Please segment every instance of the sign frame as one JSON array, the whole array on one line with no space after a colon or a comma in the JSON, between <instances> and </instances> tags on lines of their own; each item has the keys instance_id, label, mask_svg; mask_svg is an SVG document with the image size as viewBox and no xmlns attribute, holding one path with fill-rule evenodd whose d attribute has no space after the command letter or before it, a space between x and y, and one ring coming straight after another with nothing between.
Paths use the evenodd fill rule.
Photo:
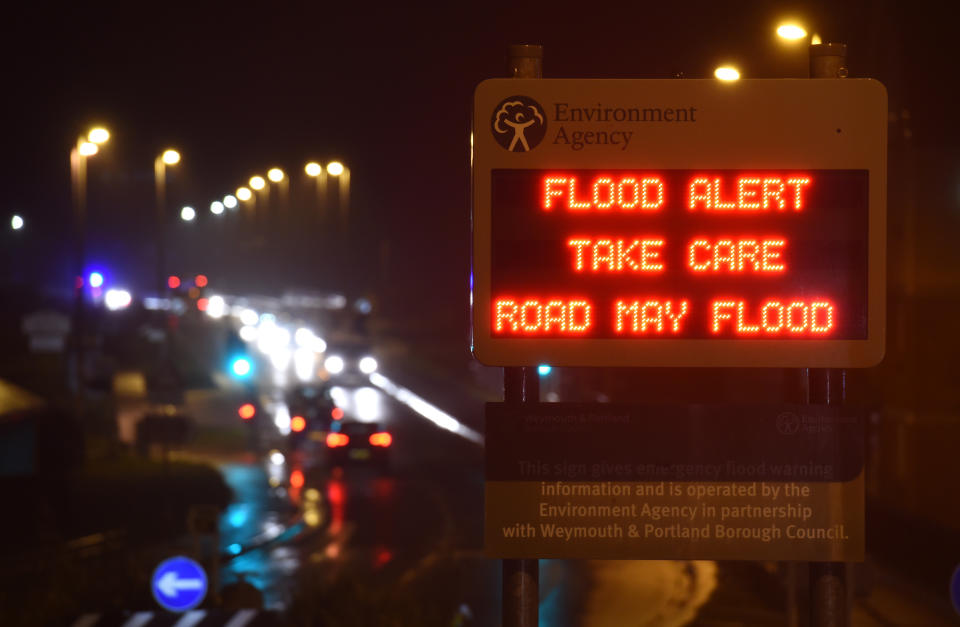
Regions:
<instances>
[{"instance_id":1,"label":"sign frame","mask_svg":"<svg viewBox=\"0 0 960 627\"><path fill-rule=\"evenodd\" d=\"M887 96L883 84L871 79L747 79L731 82L708 79L670 80L614 79L489 79L479 84L475 93L471 142L472 200L471 344L474 355L484 364L496 366L524 366L542 363L563 366L791 367L870 367L880 362L885 350ZM496 169L618 170L629 169L648 171L675 169L731 170L865 170L869 172L867 254L867 339L622 339L495 337L492 333L491 269L492 265L492 171ZM584 130L629 128L633 141L623 146L585 146L578 151L556 140L560 104L587 109L602 105L632 106L655 112L689 110L686 123L662 119L639 122L576 122L568 125ZM529 135L526 147L501 143L491 128L497 104L516 96L540 103L547 122L545 136Z\"/></svg>"}]
</instances>

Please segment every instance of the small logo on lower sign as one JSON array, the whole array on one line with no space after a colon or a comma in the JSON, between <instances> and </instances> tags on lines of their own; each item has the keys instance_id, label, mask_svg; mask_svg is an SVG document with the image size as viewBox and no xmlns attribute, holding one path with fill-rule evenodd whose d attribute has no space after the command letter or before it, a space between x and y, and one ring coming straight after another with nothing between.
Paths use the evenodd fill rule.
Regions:
<instances>
[{"instance_id":1,"label":"small logo on lower sign","mask_svg":"<svg viewBox=\"0 0 960 627\"><path fill-rule=\"evenodd\" d=\"M492 133L496 141L505 149L512 152L526 152L535 148L543 139L546 133L547 125L543 107L536 101L526 96L517 95L507 98L500 102L494 110L491 122Z\"/></svg>"}]
</instances>

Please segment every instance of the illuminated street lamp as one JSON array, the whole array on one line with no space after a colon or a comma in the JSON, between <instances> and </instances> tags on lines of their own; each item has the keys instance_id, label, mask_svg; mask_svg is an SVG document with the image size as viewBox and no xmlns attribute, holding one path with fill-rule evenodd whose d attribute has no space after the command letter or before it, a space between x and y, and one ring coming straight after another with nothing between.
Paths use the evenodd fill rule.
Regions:
<instances>
[{"instance_id":1,"label":"illuminated street lamp","mask_svg":"<svg viewBox=\"0 0 960 627\"><path fill-rule=\"evenodd\" d=\"M87 138L89 142L99 145L107 142L110 137L110 133L106 128L100 127L95 127L89 131Z\"/></svg>"},{"instance_id":2,"label":"illuminated street lamp","mask_svg":"<svg viewBox=\"0 0 960 627\"><path fill-rule=\"evenodd\" d=\"M76 351L77 395L77 413L82 417L85 394L84 371L84 319L83 280L85 264L87 203L87 159L97 154L99 145L106 143L111 135L104 127L94 127L84 136L78 137L75 145L70 152L71 186L77 245L77 264L74 301L73 324ZM14 219L10 225L16 228ZM19 223L22 229L22 218Z\"/></svg>"},{"instance_id":3,"label":"illuminated street lamp","mask_svg":"<svg viewBox=\"0 0 960 627\"><path fill-rule=\"evenodd\" d=\"M803 27L796 23L792 22L784 22L779 25L776 30L777 35L782 39L791 42L798 41L807 38L807 32Z\"/></svg>"},{"instance_id":4,"label":"illuminated street lamp","mask_svg":"<svg viewBox=\"0 0 960 627\"><path fill-rule=\"evenodd\" d=\"M252 197L252 193L250 189L246 187L241 187L236 190L235 196L238 200L245 202L250 201Z\"/></svg>"},{"instance_id":5,"label":"illuminated street lamp","mask_svg":"<svg viewBox=\"0 0 960 627\"><path fill-rule=\"evenodd\" d=\"M16 231L23 229L24 225L24 219L20 215L16 214L11 217L11 228Z\"/></svg>"},{"instance_id":6,"label":"illuminated street lamp","mask_svg":"<svg viewBox=\"0 0 960 627\"><path fill-rule=\"evenodd\" d=\"M740 79L740 72L735 67L729 66L722 66L715 69L714 76L719 80L728 82Z\"/></svg>"},{"instance_id":7,"label":"illuminated street lamp","mask_svg":"<svg viewBox=\"0 0 960 627\"><path fill-rule=\"evenodd\" d=\"M235 209L238 205L238 201L236 196L227 194L224 198L222 202L224 206L228 209Z\"/></svg>"},{"instance_id":8,"label":"illuminated street lamp","mask_svg":"<svg viewBox=\"0 0 960 627\"><path fill-rule=\"evenodd\" d=\"M312 161L306 164L304 169L307 175L315 179L315 190L317 202L318 214L321 220L326 210L327 200L327 172L320 163Z\"/></svg>"},{"instance_id":9,"label":"illuminated street lamp","mask_svg":"<svg viewBox=\"0 0 960 627\"><path fill-rule=\"evenodd\" d=\"M264 178L258 175L257 175L250 178L249 183L250 188L254 190L259 191L264 189L266 185Z\"/></svg>"},{"instance_id":10,"label":"illuminated street lamp","mask_svg":"<svg viewBox=\"0 0 960 627\"><path fill-rule=\"evenodd\" d=\"M223 202L217 201L213 201L210 206L210 211L215 215L220 215L224 212L225 206Z\"/></svg>"},{"instance_id":11,"label":"illuminated street lamp","mask_svg":"<svg viewBox=\"0 0 960 627\"><path fill-rule=\"evenodd\" d=\"M166 167L178 164L181 159L179 152L173 149L166 149L156 157L154 163L156 202L156 222L155 226L156 236L157 255L156 276L158 293L159 297L165 294L168 287L165 272L165 251L164 230L166 219L165 213L166 191Z\"/></svg>"},{"instance_id":12,"label":"illuminated street lamp","mask_svg":"<svg viewBox=\"0 0 960 627\"><path fill-rule=\"evenodd\" d=\"M283 171L279 168L271 168L267 174L268 179L274 183L278 183L284 180L285 176Z\"/></svg>"},{"instance_id":13,"label":"illuminated street lamp","mask_svg":"<svg viewBox=\"0 0 960 627\"><path fill-rule=\"evenodd\" d=\"M350 170L339 161L333 161L327 165L327 173L337 179L338 183L338 195L341 217L341 226L346 229L348 224L350 189Z\"/></svg>"},{"instance_id":14,"label":"illuminated street lamp","mask_svg":"<svg viewBox=\"0 0 960 627\"><path fill-rule=\"evenodd\" d=\"M182 220L189 222L194 220L196 216L196 211L192 207L188 206L184 206L181 210L180 215Z\"/></svg>"}]
</instances>

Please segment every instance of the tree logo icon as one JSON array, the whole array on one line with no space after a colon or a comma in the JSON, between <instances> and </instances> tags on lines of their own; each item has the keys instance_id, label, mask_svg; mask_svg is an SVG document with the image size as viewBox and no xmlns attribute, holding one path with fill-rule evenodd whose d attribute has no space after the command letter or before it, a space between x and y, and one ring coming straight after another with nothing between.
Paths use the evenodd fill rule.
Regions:
<instances>
[{"instance_id":1,"label":"tree logo icon","mask_svg":"<svg viewBox=\"0 0 960 627\"><path fill-rule=\"evenodd\" d=\"M532 98L517 95L507 98L500 102L495 109L491 121L492 133L497 142L505 149L511 152L526 152L531 150L539 144L545 136L547 124L542 106Z\"/></svg>"}]
</instances>

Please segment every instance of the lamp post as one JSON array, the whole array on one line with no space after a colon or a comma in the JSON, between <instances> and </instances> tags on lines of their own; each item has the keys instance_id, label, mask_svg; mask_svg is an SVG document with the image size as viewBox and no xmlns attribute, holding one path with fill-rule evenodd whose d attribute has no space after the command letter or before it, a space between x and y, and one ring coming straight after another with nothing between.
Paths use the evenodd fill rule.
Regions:
<instances>
[{"instance_id":1,"label":"lamp post","mask_svg":"<svg viewBox=\"0 0 960 627\"><path fill-rule=\"evenodd\" d=\"M789 76L809 77L809 43L819 43L819 36L815 34L811 37L805 27L795 20L787 20L779 23L775 30L777 40L782 46L788 57L787 61L789 69Z\"/></svg>"},{"instance_id":2,"label":"lamp post","mask_svg":"<svg viewBox=\"0 0 960 627\"><path fill-rule=\"evenodd\" d=\"M289 179L281 168L277 167L273 167L267 173L267 178L271 184L271 191L275 185L278 191L277 198L277 202L275 206L275 212L278 218L286 220L288 211ZM280 224L280 220L277 220L277 228Z\"/></svg>"},{"instance_id":3,"label":"lamp post","mask_svg":"<svg viewBox=\"0 0 960 627\"><path fill-rule=\"evenodd\" d=\"M84 282L86 241L87 159L97 153L100 146L109 140L110 134L108 130L102 127L95 127L89 131L87 135L78 137L75 145L70 152L71 187L76 239L76 269L74 287L74 328L77 384L76 407L77 417L82 419L85 393L83 372L85 327L84 320Z\"/></svg>"},{"instance_id":4,"label":"lamp post","mask_svg":"<svg viewBox=\"0 0 960 627\"><path fill-rule=\"evenodd\" d=\"M167 285L165 273L165 238L164 234L166 218L165 214L166 196L166 167L178 164L181 158L180 154L175 149L167 149L155 158L154 166L156 199L156 222L155 226L156 236L157 257L156 274L158 297L165 296L167 289Z\"/></svg>"},{"instance_id":5,"label":"lamp post","mask_svg":"<svg viewBox=\"0 0 960 627\"><path fill-rule=\"evenodd\" d=\"M326 172L338 180L338 200L341 218L341 226L345 232L349 225L348 221L349 213L350 187L350 170L339 161L333 161L327 165Z\"/></svg>"},{"instance_id":6,"label":"lamp post","mask_svg":"<svg viewBox=\"0 0 960 627\"><path fill-rule=\"evenodd\" d=\"M319 221L322 221L325 216L326 207L327 185L327 176L326 171L321 164L311 161L306 164L304 169L307 175L315 180L315 188L317 203Z\"/></svg>"}]
</instances>

